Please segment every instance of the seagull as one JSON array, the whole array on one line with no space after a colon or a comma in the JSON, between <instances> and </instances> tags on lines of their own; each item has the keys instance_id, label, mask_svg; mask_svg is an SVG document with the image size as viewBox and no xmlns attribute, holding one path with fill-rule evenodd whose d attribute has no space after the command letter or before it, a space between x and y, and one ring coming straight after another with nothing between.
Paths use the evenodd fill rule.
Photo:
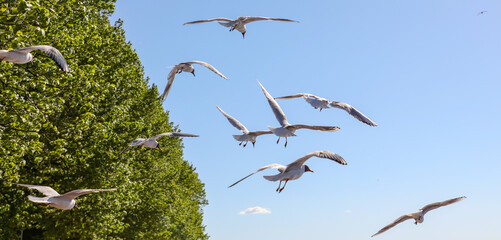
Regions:
<instances>
[{"instance_id":1,"label":"seagull","mask_svg":"<svg viewBox=\"0 0 501 240\"><path fill-rule=\"evenodd\" d=\"M64 210L68 210L74 208L79 208L75 200L79 196L90 193L95 193L103 191L113 191L117 188L107 189L84 189L74 190L61 195L50 187L46 186L33 185L25 184L17 184L17 185L37 190L45 195L45 197L38 197L30 195L27 197L30 201L44 205L48 205L56 208Z\"/></svg>"},{"instance_id":2,"label":"seagull","mask_svg":"<svg viewBox=\"0 0 501 240\"><path fill-rule=\"evenodd\" d=\"M230 27L230 32L236 29L237 30L242 33L243 38L245 37L246 29L246 24L256 21L267 20L281 21L290 22L299 22L293 20L280 18L258 17L245 16L245 17L240 16L235 20L230 19L226 18L217 18L213 19L201 20L184 23L183 25L202 23L216 21L223 26L228 27Z\"/></svg>"},{"instance_id":3,"label":"seagull","mask_svg":"<svg viewBox=\"0 0 501 240\"><path fill-rule=\"evenodd\" d=\"M287 146L287 137L296 136L294 133L297 130L303 128L314 130L327 131L331 132L339 130L340 128L336 126L313 126L300 124L292 125L288 122L285 115L280 107L273 97L269 94L259 81L258 82L261 87L276 118L281 125L282 126L278 128L267 126L274 134L278 136L277 145L281 137L285 137L286 140L285 147Z\"/></svg>"},{"instance_id":4,"label":"seagull","mask_svg":"<svg viewBox=\"0 0 501 240\"><path fill-rule=\"evenodd\" d=\"M161 150L160 145L157 141L157 139L164 136L173 137L199 137L199 135L187 134L188 133L170 132L166 132L147 139L142 138L138 138L136 139L127 146L120 154L124 153L126 151L131 147L139 146L149 148L157 148Z\"/></svg>"},{"instance_id":5,"label":"seagull","mask_svg":"<svg viewBox=\"0 0 501 240\"><path fill-rule=\"evenodd\" d=\"M254 148L255 144L255 143L258 136L266 134L272 134L272 131L255 131L251 132L242 124L236 119L233 117L224 112L222 109L217 106L216 106L219 110L227 119L230 123L233 126L244 133L245 134L239 135L233 135L234 139L240 142L239 146L240 144L241 146L244 141L246 143L242 146L245 147L250 140L253 145Z\"/></svg>"},{"instance_id":6,"label":"seagull","mask_svg":"<svg viewBox=\"0 0 501 240\"><path fill-rule=\"evenodd\" d=\"M409 219L413 219L415 220L415 224L422 223L424 220L424 215L428 212L435 209L460 201L466 198L467 197L463 196L461 197L455 198L440 202L437 202L429 204L421 208L418 212L405 214L397 219L392 223L386 226L370 237L373 237L384 232L400 223L401 223Z\"/></svg>"},{"instance_id":7,"label":"seagull","mask_svg":"<svg viewBox=\"0 0 501 240\"><path fill-rule=\"evenodd\" d=\"M485 10L482 10L484 11L480 11L477 15L477 16L480 15L484 14L485 13L489 11Z\"/></svg>"},{"instance_id":8,"label":"seagull","mask_svg":"<svg viewBox=\"0 0 501 240\"><path fill-rule=\"evenodd\" d=\"M325 158L333 160L342 165L347 165L347 162L339 155L335 153L328 151L316 151L308 154L291 163L286 166L279 164L274 163L265 166L232 184L228 188L232 187L250 176L263 170L272 168L277 169L280 173L276 175L267 176L263 176L266 180L271 181L280 181L278 188L275 190L279 193L285 188L286 184L290 180L294 180L298 179L306 172L315 172L308 167L309 166L304 164L307 160L313 157ZM285 181L284 186L280 189L281 181Z\"/></svg>"},{"instance_id":9,"label":"seagull","mask_svg":"<svg viewBox=\"0 0 501 240\"><path fill-rule=\"evenodd\" d=\"M189 62L183 62L176 65L173 68L168 75L168 82L166 87L162 96L162 100L164 100L167 96L176 75L182 72L189 72L193 74L194 77L195 75L195 70L193 66L193 64L199 64L206 67L218 75L225 79L227 79L227 77L226 77L215 68L211 65L205 62L201 61L191 61Z\"/></svg>"},{"instance_id":10,"label":"seagull","mask_svg":"<svg viewBox=\"0 0 501 240\"><path fill-rule=\"evenodd\" d=\"M329 108L331 107L338 108L344 110L357 119L362 122L370 126L377 126L377 124L375 123L355 108L347 103L335 101L331 101L321 97L316 96L312 94L306 93L299 93L294 95L286 96L275 98L277 100L288 99L302 97L313 107L316 109L320 109L320 111L325 108Z\"/></svg>"},{"instance_id":11,"label":"seagull","mask_svg":"<svg viewBox=\"0 0 501 240\"><path fill-rule=\"evenodd\" d=\"M40 50L44 51L47 55L57 63L61 70L65 72L69 72L68 66L64 58L60 52L55 48L51 46L43 45L39 45L37 46L33 46L24 48L9 50L0 50L0 61L5 60L3 61L12 62L18 64L24 64L29 62L33 62L33 56L30 52L36 50Z\"/></svg>"}]
</instances>

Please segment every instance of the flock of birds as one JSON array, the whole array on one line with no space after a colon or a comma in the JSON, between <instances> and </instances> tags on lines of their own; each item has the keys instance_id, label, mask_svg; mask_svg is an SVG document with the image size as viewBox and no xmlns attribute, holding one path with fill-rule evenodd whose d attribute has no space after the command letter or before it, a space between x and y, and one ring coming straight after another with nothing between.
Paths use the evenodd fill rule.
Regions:
<instances>
[{"instance_id":1,"label":"flock of birds","mask_svg":"<svg viewBox=\"0 0 501 240\"><path fill-rule=\"evenodd\" d=\"M302 124L290 124L276 100L297 98L301 97L314 108L320 110L332 107L342 109L358 120L370 126L377 126L377 124L351 105L343 102L333 101L307 93L300 93L281 97L273 98L258 80L258 82L280 126L276 127L268 126L269 130L255 131L250 131L240 122L217 106L218 110L226 117L230 124L242 132L242 135L233 135L234 139L238 141L245 147L249 141L255 146L257 137L266 134L273 134L278 136L277 145L281 137L285 138L285 147L287 147L287 138L294 136L296 131L300 129L306 129L333 132L341 129L336 126L314 126ZM275 190L279 193L283 191L288 181L298 179L306 172L313 172L305 162L312 157L324 158L332 160L342 165L347 165L346 161L338 154L328 151L314 151L285 166L275 163L264 166L229 186L232 187L247 178L261 171L268 169L277 169L280 173L269 176L262 176L269 181L279 181L279 187ZM116 190L115 188L109 189L84 189L74 190L61 195L49 186L22 184L17 185L37 190L46 196L42 197L28 196L30 201L64 210L78 208L75 198L85 194ZM33 63L33 56L31 52L35 50L40 50L46 53L59 67L63 72L69 72L69 67L60 51L51 46L41 45L11 50L0 50L0 61L5 61L17 64ZM245 38L246 24L256 21L267 20L290 22L299 22L289 19L261 17L250 17L239 17L235 20L224 18L219 18L187 22L185 25L217 21L221 26L230 27L230 32L237 29ZM426 213L437 208L461 201L467 197L463 196L440 202L431 203L421 208L418 212L405 214L375 233L372 237L382 233L402 222L411 219L415 219L415 224L423 222ZM195 76L195 69L192 64L198 64L206 67L221 77L227 79L224 75L211 65L202 61L181 62L174 66L168 75L166 88L161 96L162 100L166 99L176 75L183 72L189 72ZM161 137L198 137L198 135L175 132L166 132L147 139L138 138L131 142L120 154L124 153L132 147L156 148L161 149L157 139ZM478 14L483 14L488 11L483 11Z\"/></svg>"}]
</instances>

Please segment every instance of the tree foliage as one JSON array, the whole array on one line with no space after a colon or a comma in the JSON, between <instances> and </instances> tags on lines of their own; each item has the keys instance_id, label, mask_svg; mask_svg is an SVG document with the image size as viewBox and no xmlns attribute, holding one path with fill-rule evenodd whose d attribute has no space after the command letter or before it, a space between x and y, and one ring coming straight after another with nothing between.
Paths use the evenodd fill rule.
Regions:
<instances>
[{"instance_id":1,"label":"tree foliage","mask_svg":"<svg viewBox=\"0 0 501 240\"><path fill-rule=\"evenodd\" d=\"M163 111L156 87L149 87L137 55L125 38L120 20L111 26L108 19L114 8L114 0L0 0L0 49L11 49L37 45L51 45L60 50L69 64L70 72L66 73L59 70L56 64L41 51L33 52L35 59L33 64L18 65L0 61L0 239L17 239L22 230L33 238L59 239L205 239L201 208L206 202L203 186L192 166L182 159L182 142L175 138L161 138L162 151L141 149L130 151L119 156L120 151L137 136L146 137L165 132L177 130L169 120L168 113ZM27 194L41 195L35 191L24 189L12 184L16 182L50 186L60 193L81 188L106 188L117 187L117 191L86 195L78 198L80 209L64 211L38 205L28 201Z\"/></svg>"}]
</instances>

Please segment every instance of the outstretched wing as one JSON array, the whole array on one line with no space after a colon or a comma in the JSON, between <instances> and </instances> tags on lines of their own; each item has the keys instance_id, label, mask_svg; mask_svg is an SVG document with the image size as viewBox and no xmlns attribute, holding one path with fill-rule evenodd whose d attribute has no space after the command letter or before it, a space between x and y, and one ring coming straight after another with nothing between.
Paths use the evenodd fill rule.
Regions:
<instances>
[{"instance_id":1,"label":"outstretched wing","mask_svg":"<svg viewBox=\"0 0 501 240\"><path fill-rule=\"evenodd\" d=\"M384 227L376 233L371 236L372 237L373 237L384 232L400 223L405 221L409 219L412 219L412 216L409 214L407 214L400 217L390 224Z\"/></svg>"},{"instance_id":2,"label":"outstretched wing","mask_svg":"<svg viewBox=\"0 0 501 240\"><path fill-rule=\"evenodd\" d=\"M21 186L26 187L31 189L35 189L44 194L44 195L49 197L54 196L58 196L59 194L59 193L50 187L46 186L33 185L25 184L19 184L17 183L15 184Z\"/></svg>"},{"instance_id":3,"label":"outstretched wing","mask_svg":"<svg viewBox=\"0 0 501 240\"><path fill-rule=\"evenodd\" d=\"M40 203L45 204L49 203L48 199L50 198L48 197L38 197L30 195L29 194L28 199L31 201L36 203Z\"/></svg>"},{"instance_id":4,"label":"outstretched wing","mask_svg":"<svg viewBox=\"0 0 501 240\"><path fill-rule=\"evenodd\" d=\"M285 96L274 98L276 100L289 99L303 97L317 97L311 94L305 93L299 93L297 94L286 96Z\"/></svg>"},{"instance_id":5,"label":"outstretched wing","mask_svg":"<svg viewBox=\"0 0 501 240\"><path fill-rule=\"evenodd\" d=\"M199 137L199 135L190 134L186 133L174 132L167 132L155 136L149 139L154 140L156 140L161 137L165 136L172 137Z\"/></svg>"},{"instance_id":6,"label":"outstretched wing","mask_svg":"<svg viewBox=\"0 0 501 240\"><path fill-rule=\"evenodd\" d=\"M227 79L227 77L226 77L215 68L211 65L205 62L201 61L196 61L197 60L188 62L185 63L194 64L199 64L206 67L218 75L225 79Z\"/></svg>"},{"instance_id":7,"label":"outstretched wing","mask_svg":"<svg viewBox=\"0 0 501 240\"><path fill-rule=\"evenodd\" d=\"M273 163L275 164L270 164L265 166L250 174L234 183L227 188L229 188L237 184L247 178L251 176L256 173L257 173L266 169L273 168L277 169L281 172L285 171L285 166L279 164Z\"/></svg>"},{"instance_id":8,"label":"outstretched wing","mask_svg":"<svg viewBox=\"0 0 501 240\"><path fill-rule=\"evenodd\" d=\"M195 24L208 22L217 21L229 21L227 22L233 21L232 19L224 18L213 18L215 19L199 20L185 23L182 25L186 25Z\"/></svg>"},{"instance_id":9,"label":"outstretched wing","mask_svg":"<svg viewBox=\"0 0 501 240\"><path fill-rule=\"evenodd\" d=\"M363 114L355 108L352 106L346 103L340 102L332 101L329 105L336 108L342 109L344 110L357 119L362 122L370 126L377 126L377 124Z\"/></svg>"},{"instance_id":10,"label":"outstretched wing","mask_svg":"<svg viewBox=\"0 0 501 240\"><path fill-rule=\"evenodd\" d=\"M265 130L261 131L257 131L249 132L250 135L260 136L261 135L269 134L273 134L273 132L268 130Z\"/></svg>"},{"instance_id":11,"label":"outstretched wing","mask_svg":"<svg viewBox=\"0 0 501 240\"><path fill-rule=\"evenodd\" d=\"M421 209L423 213L424 214L426 214L428 212L437 208L449 205L453 203L455 203L462 200L466 198L467 197L463 196L461 197L450 199L445 201L432 203L427 205L422 208Z\"/></svg>"},{"instance_id":12,"label":"outstretched wing","mask_svg":"<svg viewBox=\"0 0 501 240\"><path fill-rule=\"evenodd\" d=\"M95 193L105 191L113 191L117 189L115 188L111 188L113 189L84 189L74 190L61 195L60 194L60 198L65 198L63 199L71 200L76 198L79 196L90 193Z\"/></svg>"},{"instance_id":13,"label":"outstretched wing","mask_svg":"<svg viewBox=\"0 0 501 240\"><path fill-rule=\"evenodd\" d=\"M257 16L255 17L246 17L241 21L245 24L256 21L267 20L279 21L292 22L298 22L298 21L287 19L280 18L276 18L264 17Z\"/></svg>"},{"instance_id":14,"label":"outstretched wing","mask_svg":"<svg viewBox=\"0 0 501 240\"><path fill-rule=\"evenodd\" d=\"M216 106L221 113L225 116L232 126L233 126L244 133L247 134L249 133L248 129L236 119L233 117L224 112L222 109L217 106Z\"/></svg>"},{"instance_id":15,"label":"outstretched wing","mask_svg":"<svg viewBox=\"0 0 501 240\"><path fill-rule=\"evenodd\" d=\"M45 45L37 45L39 46L34 46L18 49L11 50L24 53L28 53L34 50L41 50L45 52L49 57L57 63L61 70L65 72L69 72L69 68L63 56L58 49L55 48L51 46Z\"/></svg>"},{"instance_id":16,"label":"outstretched wing","mask_svg":"<svg viewBox=\"0 0 501 240\"><path fill-rule=\"evenodd\" d=\"M277 102L273 98L261 84L258 80L259 85L261 86L262 90L265 95L272 110L276 118L283 128L284 127L290 125L287 120L285 115L280 107Z\"/></svg>"},{"instance_id":17,"label":"outstretched wing","mask_svg":"<svg viewBox=\"0 0 501 240\"><path fill-rule=\"evenodd\" d=\"M127 147L123 149L119 155L120 155L127 151L130 147L134 147L139 145L145 142L147 139L142 138L138 138L134 140L132 140L134 141L130 143Z\"/></svg>"},{"instance_id":18,"label":"outstretched wing","mask_svg":"<svg viewBox=\"0 0 501 240\"><path fill-rule=\"evenodd\" d=\"M296 169L301 167L306 161L312 157L326 158L334 161L342 165L347 165L347 162L339 155L335 153L328 151L317 151L310 153L287 165L287 169Z\"/></svg>"},{"instance_id":19,"label":"outstretched wing","mask_svg":"<svg viewBox=\"0 0 501 240\"><path fill-rule=\"evenodd\" d=\"M336 126L315 126L300 124L295 124L290 126L297 129L307 128L306 129L314 130L325 131L331 132L339 130L340 128Z\"/></svg>"},{"instance_id":20,"label":"outstretched wing","mask_svg":"<svg viewBox=\"0 0 501 240\"><path fill-rule=\"evenodd\" d=\"M168 82L164 91L162 95L162 100L165 100L169 92L176 75L178 68L174 66L173 68L168 75L167 79L168 81Z\"/></svg>"}]
</instances>

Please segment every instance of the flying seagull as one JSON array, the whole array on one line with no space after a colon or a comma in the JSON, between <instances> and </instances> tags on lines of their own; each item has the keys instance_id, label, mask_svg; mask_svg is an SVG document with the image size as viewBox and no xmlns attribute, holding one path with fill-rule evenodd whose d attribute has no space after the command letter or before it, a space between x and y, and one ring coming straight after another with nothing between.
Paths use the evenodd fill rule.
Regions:
<instances>
[{"instance_id":1,"label":"flying seagull","mask_svg":"<svg viewBox=\"0 0 501 240\"><path fill-rule=\"evenodd\" d=\"M189 72L193 74L194 77L195 75L195 70L193 66L193 64L199 64L206 67L218 75L225 79L227 79L227 77L226 77L215 68L211 65L205 62L201 61L191 61L189 62L183 62L176 65L173 68L168 75L167 80L168 78L168 82L163 94L162 95L162 100L164 100L167 96L176 75L182 72Z\"/></svg>"},{"instance_id":2,"label":"flying seagull","mask_svg":"<svg viewBox=\"0 0 501 240\"><path fill-rule=\"evenodd\" d=\"M339 130L340 128L336 126L313 126L300 124L292 125L288 122L285 115L280 107L273 97L269 94L259 81L258 82L261 87L276 118L281 125L282 126L278 128L267 126L274 134L278 136L277 145L281 137L285 137L286 140L285 147L287 146L287 137L296 136L294 133L297 130L303 128L314 130L327 131L331 132Z\"/></svg>"},{"instance_id":3,"label":"flying seagull","mask_svg":"<svg viewBox=\"0 0 501 240\"><path fill-rule=\"evenodd\" d=\"M463 196L461 197L455 198L440 202L437 202L429 204L421 208L418 212L410 213L404 215L395 220L394 222L386 226L370 237L373 237L384 232L400 223L401 223L409 219L413 219L415 220L415 224L422 223L424 220L424 215L428 212L435 209L460 201L466 198L467 197Z\"/></svg>"},{"instance_id":4,"label":"flying seagull","mask_svg":"<svg viewBox=\"0 0 501 240\"><path fill-rule=\"evenodd\" d=\"M286 96L275 98L277 100L288 99L302 97L313 107L316 109L320 109L320 111L325 108L329 108L331 107L338 108L344 110L351 115L360 121L370 126L377 126L377 124L375 123L355 108L347 103L335 101L331 101L308 93L299 93L294 95Z\"/></svg>"},{"instance_id":5,"label":"flying seagull","mask_svg":"<svg viewBox=\"0 0 501 240\"><path fill-rule=\"evenodd\" d=\"M265 166L232 184L228 188L232 187L250 176L263 170L273 168L277 169L280 173L276 175L267 176L263 176L266 180L271 181L280 181L279 185L276 191L280 193L285 187L287 182L290 180L294 180L298 179L306 172L313 172L308 166L304 164L307 160L314 156L317 157L330 159L342 165L347 165L346 161L339 155L335 153L328 151L316 151L306 155L291 163L286 166L274 163ZM285 182L282 188L280 188L282 181L286 181Z\"/></svg>"},{"instance_id":6,"label":"flying seagull","mask_svg":"<svg viewBox=\"0 0 501 240\"><path fill-rule=\"evenodd\" d=\"M166 132L147 139L142 138L138 138L136 139L127 146L120 154L124 153L126 151L131 147L139 146L149 148L153 148L151 149L157 148L161 150L159 143L158 144L157 139L164 136L171 137L199 137L199 135L187 134L188 133L170 132Z\"/></svg>"},{"instance_id":7,"label":"flying seagull","mask_svg":"<svg viewBox=\"0 0 501 240\"><path fill-rule=\"evenodd\" d=\"M44 205L48 205L56 208L64 210L68 210L74 208L79 208L75 200L79 196L90 193L95 193L103 191L112 191L116 190L115 188L109 189L84 189L74 190L61 195L50 187L46 186L33 185L25 184L17 184L17 185L37 190L45 195L45 197L38 197L30 195L27 197L30 201Z\"/></svg>"},{"instance_id":8,"label":"flying seagull","mask_svg":"<svg viewBox=\"0 0 501 240\"><path fill-rule=\"evenodd\" d=\"M240 144L241 146L244 141L246 143L242 147L246 147L248 141L252 141L251 142L254 148L256 140L258 136L266 134L272 134L272 132L270 131L255 131L251 132L242 124L236 119L223 111L222 109L217 106L216 106L223 115L225 116L232 126L233 126L244 133L241 135L233 135L234 139L240 142L239 146Z\"/></svg>"},{"instance_id":9,"label":"flying seagull","mask_svg":"<svg viewBox=\"0 0 501 240\"><path fill-rule=\"evenodd\" d=\"M201 20L184 23L183 25L202 23L216 21L223 26L228 27L230 27L230 32L236 29L237 30L242 33L243 38L245 37L246 29L246 24L256 21L267 20L281 21L290 22L299 22L293 20L280 18L258 17L245 16L245 17L240 16L235 20L230 19L226 18L217 18L213 19Z\"/></svg>"},{"instance_id":10,"label":"flying seagull","mask_svg":"<svg viewBox=\"0 0 501 240\"><path fill-rule=\"evenodd\" d=\"M477 16L480 15L484 14L485 13L489 11L485 10L482 10L484 11L480 11L477 15Z\"/></svg>"},{"instance_id":11,"label":"flying seagull","mask_svg":"<svg viewBox=\"0 0 501 240\"><path fill-rule=\"evenodd\" d=\"M33 62L33 56L30 52L36 50L40 50L44 51L47 55L57 63L61 70L65 72L69 72L68 66L64 58L60 52L55 48L51 46L43 45L33 46L24 48L9 50L0 50L0 61L4 61L11 62L18 64L24 64L29 62Z\"/></svg>"}]
</instances>

